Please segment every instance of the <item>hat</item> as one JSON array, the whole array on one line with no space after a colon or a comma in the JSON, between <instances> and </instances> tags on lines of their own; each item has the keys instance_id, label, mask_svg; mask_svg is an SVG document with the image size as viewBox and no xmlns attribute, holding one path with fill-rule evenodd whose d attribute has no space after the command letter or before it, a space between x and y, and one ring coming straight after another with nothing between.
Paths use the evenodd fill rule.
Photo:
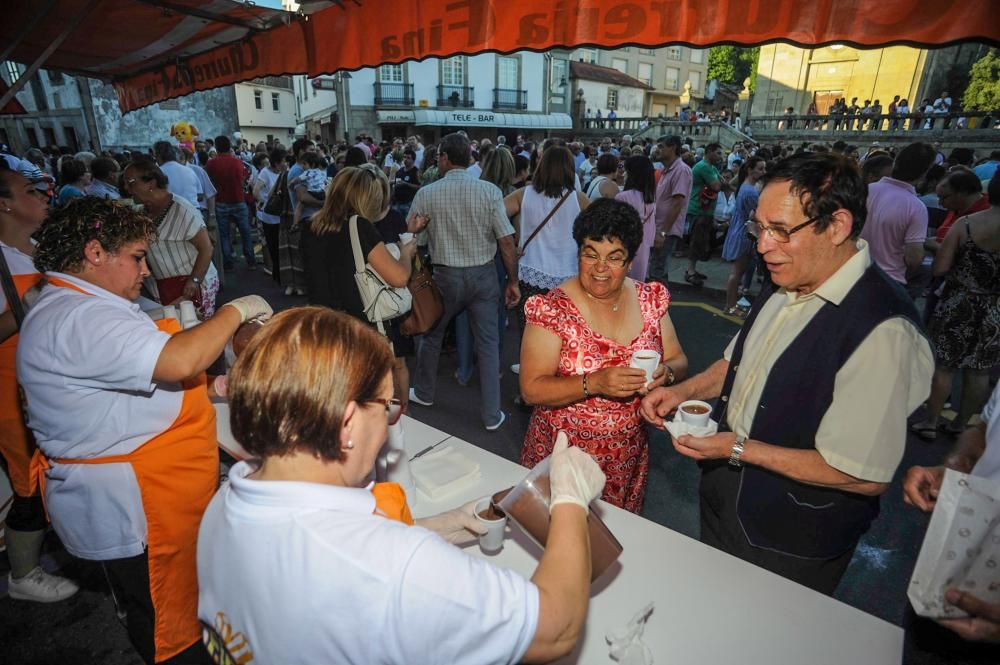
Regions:
<instances>
[{"instance_id":1,"label":"hat","mask_svg":"<svg viewBox=\"0 0 1000 665\"><path fill-rule=\"evenodd\" d=\"M39 190L47 190L49 186L54 183L54 178L43 172L36 166L25 160L23 160L18 172Z\"/></svg>"}]
</instances>

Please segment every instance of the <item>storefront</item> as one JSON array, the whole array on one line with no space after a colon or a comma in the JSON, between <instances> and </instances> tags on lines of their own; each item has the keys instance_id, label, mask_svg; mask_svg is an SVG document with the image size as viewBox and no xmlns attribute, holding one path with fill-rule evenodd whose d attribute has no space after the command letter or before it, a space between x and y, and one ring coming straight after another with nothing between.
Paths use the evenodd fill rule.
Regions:
<instances>
[{"instance_id":1,"label":"storefront","mask_svg":"<svg viewBox=\"0 0 1000 665\"><path fill-rule=\"evenodd\" d=\"M395 137L418 135L425 143L435 143L445 134L463 130L473 139L489 139L495 141L498 135L504 134L510 144L519 134L531 139L542 139L554 131L572 131L572 120L568 114L558 113L549 114L533 113L523 113L515 114L473 109L448 111L432 109L420 109L412 111L378 111L377 117L382 139L389 140Z\"/></svg>"}]
</instances>

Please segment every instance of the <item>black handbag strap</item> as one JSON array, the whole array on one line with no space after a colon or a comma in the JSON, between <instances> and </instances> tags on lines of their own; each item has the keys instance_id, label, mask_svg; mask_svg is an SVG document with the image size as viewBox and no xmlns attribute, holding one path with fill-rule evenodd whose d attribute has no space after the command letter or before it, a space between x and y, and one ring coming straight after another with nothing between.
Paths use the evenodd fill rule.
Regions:
<instances>
[{"instance_id":1,"label":"black handbag strap","mask_svg":"<svg viewBox=\"0 0 1000 665\"><path fill-rule=\"evenodd\" d=\"M6 299L14 315L17 326L19 330L25 317L25 313L21 299L18 293L5 256L0 247L0 279Z\"/></svg>"},{"instance_id":2,"label":"black handbag strap","mask_svg":"<svg viewBox=\"0 0 1000 665\"><path fill-rule=\"evenodd\" d=\"M531 242L551 219L569 197L570 195L575 193L575 190L571 188L566 193L548 214L539 225L530 235L520 249L522 255Z\"/></svg>"}]
</instances>

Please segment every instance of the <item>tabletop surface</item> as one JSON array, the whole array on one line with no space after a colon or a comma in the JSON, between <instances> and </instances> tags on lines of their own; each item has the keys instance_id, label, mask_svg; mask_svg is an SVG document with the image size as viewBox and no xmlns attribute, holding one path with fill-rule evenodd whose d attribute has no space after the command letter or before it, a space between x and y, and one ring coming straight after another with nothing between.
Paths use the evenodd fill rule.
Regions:
<instances>
[{"instance_id":1,"label":"tabletop surface","mask_svg":"<svg viewBox=\"0 0 1000 665\"><path fill-rule=\"evenodd\" d=\"M658 663L794 665L884 665L901 663L904 632L898 627L619 508L598 501L595 509L625 548L618 562L593 584L585 633L574 653L559 661L560 665L610 663L605 635L624 627L635 614L652 601L655 605L642 638ZM411 456L431 446L449 447L479 464L482 475L479 483L434 502L420 492L410 505L416 517L432 515L514 485L528 472L525 468L404 415L403 422L406 450ZM542 551L512 524L500 553L486 557L474 542L464 550L530 578ZM228 405L216 404L220 446L229 451L241 451L228 429Z\"/></svg>"}]
</instances>

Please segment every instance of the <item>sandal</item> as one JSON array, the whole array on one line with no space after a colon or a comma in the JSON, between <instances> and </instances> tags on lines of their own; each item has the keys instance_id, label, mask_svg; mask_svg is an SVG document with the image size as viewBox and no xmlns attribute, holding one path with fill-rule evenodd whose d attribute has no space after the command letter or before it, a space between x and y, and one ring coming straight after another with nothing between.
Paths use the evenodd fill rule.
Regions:
<instances>
[{"instance_id":1,"label":"sandal","mask_svg":"<svg viewBox=\"0 0 1000 665\"><path fill-rule=\"evenodd\" d=\"M942 421L937 426L938 431L944 433L949 436L953 437L957 437L962 434L965 428L957 428L953 427L953 423L950 423Z\"/></svg>"},{"instance_id":2,"label":"sandal","mask_svg":"<svg viewBox=\"0 0 1000 665\"><path fill-rule=\"evenodd\" d=\"M703 280L697 276L697 273L693 273L685 272L684 280L688 283L699 287L703 285Z\"/></svg>"},{"instance_id":3,"label":"sandal","mask_svg":"<svg viewBox=\"0 0 1000 665\"><path fill-rule=\"evenodd\" d=\"M920 438L926 441L935 441L938 435L938 426L932 425L926 422L922 422L918 423L915 423L909 427L910 431L915 434Z\"/></svg>"}]
</instances>

